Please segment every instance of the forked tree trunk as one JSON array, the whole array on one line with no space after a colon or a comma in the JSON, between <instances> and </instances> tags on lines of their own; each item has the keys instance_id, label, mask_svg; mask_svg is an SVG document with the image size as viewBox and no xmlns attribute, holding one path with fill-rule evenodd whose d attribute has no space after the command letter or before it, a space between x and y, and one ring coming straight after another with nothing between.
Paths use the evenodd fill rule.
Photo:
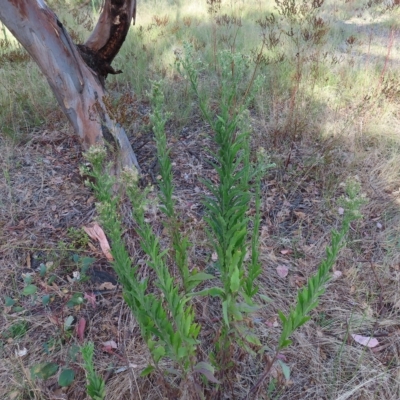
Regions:
<instances>
[{"instance_id":1,"label":"forked tree trunk","mask_svg":"<svg viewBox=\"0 0 400 400\"><path fill-rule=\"evenodd\" d=\"M113 70L111 63L123 44L136 11L136 0L106 0L98 22L93 32L85 44L76 46L63 25L53 11L49 9L44 0L1 0L0 9L0 19L28 52L46 77L60 105L86 149L92 145L108 142L118 149L121 166L135 166L139 169L136 158L123 128L109 117L103 99L105 94L104 81L108 74L122 72Z\"/></svg>"}]
</instances>

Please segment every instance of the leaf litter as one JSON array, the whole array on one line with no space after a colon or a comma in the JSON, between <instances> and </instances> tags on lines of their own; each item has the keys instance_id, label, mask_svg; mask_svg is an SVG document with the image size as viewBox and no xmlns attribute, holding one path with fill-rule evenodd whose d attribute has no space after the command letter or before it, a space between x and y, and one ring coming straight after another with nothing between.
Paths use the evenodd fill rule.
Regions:
<instances>
[{"instance_id":1,"label":"leaf litter","mask_svg":"<svg viewBox=\"0 0 400 400\"><path fill-rule=\"evenodd\" d=\"M95 366L104 371L110 363L117 365L118 377L111 376L107 383L112 400L130 398L130 380L126 360L140 372L149 364L149 355L140 337L139 330L123 299L110 264L109 246L104 246L104 236L98 231L86 249L64 249L60 242L69 243L68 228L94 227L96 214L92 194L85 186L78 170L83 161L78 143L72 138L58 133L57 150L53 144L42 145L36 136L26 145L12 148L13 157L6 166L10 177L10 184L1 176L0 183L6 190L0 190L1 202L8 207L0 209L0 236L0 268L4 274L1 287L3 295L23 306L24 312L19 314L10 308L12 319L2 329L2 333L14 322L25 318L29 324L28 334L19 340L19 348L12 339L4 348L4 365L0 395L11 389L3 383L9 381L15 355L26 361L26 367L43 362L43 346L49 349L48 361L68 360L67 352L71 342L60 348L48 341L76 324L76 341L92 340L100 351ZM371 174L370 168L361 161L358 173L371 202L363 209L365 217L353 230L350 240L361 240L358 248L345 249L337 263L333 280L309 323L292 337L296 344L280 355L281 365L272 371L281 385L282 399L315 399L325 386L323 376L316 376L314 371L322 365L329 372L327 361L337 355L344 343L343 355L346 368L356 368L358 360L364 357L364 363L375 371L377 358L383 366L388 365L396 354L395 339L400 327L399 318L393 318L398 301L395 277L399 267L400 257L387 235L398 233L399 219L390 197L382 197L389 187L384 186L379 174ZM291 160L293 171L272 170L264 180L261 232L261 259L263 271L260 281L260 293L273 300L253 317L266 323L254 323L254 330L261 337L268 337L267 348L273 348L280 327L276 311L289 309L299 289L316 269L324 254L324 249L340 212L323 199L324 185L316 178L325 172L322 167L298 181L298 173L315 154L315 149L306 141L298 144ZM212 146L206 136L198 134L207 130L207 126L199 121L188 129L182 129L172 151L177 207L193 247L191 263L202 271L218 260L207 248L207 237L202 230L203 222L202 195L207 192L199 178L215 179L204 149ZM140 251L127 203L122 201L121 211L126 229L124 236L132 257L140 261L140 276L153 278ZM253 381L263 370L265 361L248 358L242 360L235 369L235 391L243 396L246 392L244 382ZM75 251L96 258L87 282L67 278L77 267L70 259ZM202 340L206 340L209 326L211 331L220 317L217 304L211 300L205 304L197 304L204 328L200 333ZM140 140L147 141L137 154L144 171L144 181L151 183L155 148L151 138L143 136ZM370 301L370 310L365 317L359 297L366 296L362 289L362 284L374 293L382 292L382 305L377 299ZM163 232L162 219L158 208L149 208L147 217L156 231ZM42 279L37 271L40 263L50 264L56 280L50 282L50 275ZM36 292L26 289L27 297L20 297L24 290L23 273L31 273ZM354 332L369 332L361 341L345 342L349 327ZM52 299L47 307L34 302L28 296L50 294ZM395 218L386 221L384 230L372 219L391 211ZM77 291L82 292L83 303L67 309L66 304ZM70 398L82 399L78 382L67 388ZM362 353L362 348L376 343L378 336L380 342L373 347L380 350L371 355ZM142 393L149 391L149 380L137 378ZM84 373L77 368L75 382L84 381ZM339 377L334 391L339 393L345 377ZM339 185L331 198L337 198L343 194ZM200 368L199 372L213 379L209 370ZM371 260L377 265L375 273L367 266ZM29 348L30 358L22 357L25 348ZM345 177L347 173L338 163L336 167ZM57 392L43 385L43 393ZM29 165L24 162L27 152L31 160ZM167 247L168 241L161 236L161 244ZM109 343L124 343L119 348ZM278 148L273 156L280 159ZM389 251L394 255L390 259L386 257ZM17 281L17 290L10 284ZM368 185L372 180L375 190ZM11 192L13 201L6 194Z\"/></svg>"}]
</instances>

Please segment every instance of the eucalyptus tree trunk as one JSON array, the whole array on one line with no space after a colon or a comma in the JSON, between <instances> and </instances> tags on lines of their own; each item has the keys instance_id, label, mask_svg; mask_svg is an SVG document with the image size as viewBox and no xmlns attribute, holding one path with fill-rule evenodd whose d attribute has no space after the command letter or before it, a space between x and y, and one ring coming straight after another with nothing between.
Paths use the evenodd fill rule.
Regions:
<instances>
[{"instance_id":1,"label":"eucalyptus tree trunk","mask_svg":"<svg viewBox=\"0 0 400 400\"><path fill-rule=\"evenodd\" d=\"M72 125L85 150L95 144L103 144L107 142L118 151L119 165L139 168L136 158L123 128L108 115L103 99L106 93L104 84L107 75L121 73L112 68L111 63L123 44L136 12L136 0L106 0L96 27L86 42L80 45L75 45L65 28L56 15L47 5L44 0L2 0L0 7L0 19L31 56L47 79L49 84L63 111Z\"/></svg>"}]
</instances>

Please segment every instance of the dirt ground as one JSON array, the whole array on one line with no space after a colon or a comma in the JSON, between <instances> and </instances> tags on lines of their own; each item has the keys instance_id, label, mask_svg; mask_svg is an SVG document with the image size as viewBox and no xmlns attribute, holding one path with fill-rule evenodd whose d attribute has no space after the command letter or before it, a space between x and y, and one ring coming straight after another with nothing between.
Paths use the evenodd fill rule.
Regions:
<instances>
[{"instance_id":1,"label":"dirt ground","mask_svg":"<svg viewBox=\"0 0 400 400\"><path fill-rule=\"evenodd\" d=\"M267 398L268 382L272 393L282 399L394 399L400 397L400 386L398 382L400 309L399 286L400 271L399 206L400 192L394 183L385 181L385 172L378 168L381 152L366 152L356 160L342 141L305 138L299 142L273 149L270 159L277 164L262 181L261 256L263 271L260 281L260 292L271 298L271 303L262 308L249 322L266 346L265 355L252 358L236 349L233 388L226 398L243 398L261 373L281 331L276 310L289 310L299 289L316 269L329 242L331 229L339 227L340 217L336 201L343 193L343 182L350 176L357 177L369 201L362 211L365 218L352 225L349 241L334 269L335 276L308 324L293 336L294 344L281 356L291 369L291 379L285 380L279 367L274 370L259 398ZM148 365L149 355L141 340L138 326L124 302L112 268L96 242L85 237L80 229L96 220L95 198L79 173L79 166L85 163L79 143L62 120L26 134L23 142L16 145L1 137L0 222L1 323L0 328L0 398L85 399L85 378L81 357L72 354L81 341L75 327L82 318L87 322L83 339L95 342L95 367L107 382L107 399L171 399L159 375L142 379L139 372ZM205 149L209 144L209 128L198 118L177 131L172 125L168 127L177 204L187 234L193 245L190 251L191 265L205 271L212 267L210 250L204 231L202 197L205 190L200 178L215 178ZM143 184L156 185L151 196L156 197L158 173L153 135L146 125L148 108L142 104L138 128L131 140L143 170ZM74 370L77 377L69 388L59 388L56 376L44 381L31 379L29 368L38 363L51 361ZM212 301L196 303L203 327L200 337L205 355L216 330L217 307ZM126 229L124 237L133 260L140 265L143 261L127 202L124 197L120 203ZM74 280L73 272L79 270L79 259L90 257L94 259L85 282ZM163 236L162 218L156 205L148 210L148 217L158 235ZM351 333L378 338L379 346L371 349L352 341ZM37 288L37 295L23 295L28 275ZM85 294L84 304L67 306L75 292ZM255 130L253 148L263 144L262 135ZM288 268L288 275L282 278L276 270L282 265ZM65 319L73 316L72 329L65 328ZM112 340L118 345L114 350L105 343ZM51 295L51 301L44 306L42 298ZM41 274L41 265L46 265L46 272ZM150 274L144 267L143 275Z\"/></svg>"}]
</instances>

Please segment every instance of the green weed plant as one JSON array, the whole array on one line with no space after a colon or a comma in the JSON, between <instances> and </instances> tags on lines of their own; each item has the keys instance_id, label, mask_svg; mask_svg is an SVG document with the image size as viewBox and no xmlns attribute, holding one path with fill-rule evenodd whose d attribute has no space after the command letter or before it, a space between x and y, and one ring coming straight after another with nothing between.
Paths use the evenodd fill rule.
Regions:
<instances>
[{"instance_id":1,"label":"green weed plant","mask_svg":"<svg viewBox=\"0 0 400 400\"><path fill-rule=\"evenodd\" d=\"M87 393L91 398L93 400L101 400L105 399L105 381L95 372L93 359L94 351L94 346L93 342L90 342L81 347L81 351L82 357L84 361L84 368L86 373L87 383L86 389Z\"/></svg>"},{"instance_id":2,"label":"green weed plant","mask_svg":"<svg viewBox=\"0 0 400 400\"><path fill-rule=\"evenodd\" d=\"M104 168L105 151L97 146L92 148L85 154L93 169L85 168L81 172L94 178L89 184L94 190L98 200L97 208L100 220L111 241L114 268L123 287L124 299L132 311L140 327L142 336L150 351L152 362L141 374L147 375L156 369L160 371L159 360L170 359L175 363L174 373L187 382L192 382L196 394L202 399L204 391L195 376L201 374L223 391L224 374L231 363L230 344L232 339L254 356L253 348L261 347L260 339L243 322L246 316L259 308L257 279L262 271L259 259L260 197L261 180L269 166L265 150L259 150L256 163L250 162L250 130L248 122L248 108L262 81L262 75L249 80L249 63L241 55L226 51L219 53L217 59L220 98L218 112L212 111L207 98L200 88L199 73L204 66L194 61L192 48L187 44L184 54L177 61L178 70L187 78L196 97L202 114L212 129L213 148L208 150L213 159L213 166L218 176L217 183L202 180L209 194L204 197L205 215L210 251L216 254L217 277L195 270L190 271L188 261L190 244L182 232L173 197L173 178L165 127L168 116L163 110L162 83L154 83L151 96L153 108L151 118L157 146L158 159L161 171L159 201L171 247L162 248L160 240L145 217L148 206L147 198L150 188L139 188L137 171L127 169L122 175L123 185L132 204L132 213L142 249L146 256L146 262L155 275L154 279L140 277L138 269L132 261L123 240L123 228L118 209L119 197L113 194L114 179ZM256 392L267 376L280 351L291 344L290 335L308 321L310 312L315 308L330 278L330 272L344 243L351 221L360 217L359 210L362 201L358 195L359 187L349 183L344 209L343 227L338 231L332 231L332 241L326 252L326 257L316 274L298 294L296 305L285 316L281 311L282 330L273 360L252 389ZM199 350L199 334L201 326L197 321L192 299L199 296L219 298L221 324L215 348L206 357ZM256 211L252 219L248 216L253 203ZM290 373L289 368L281 362L285 376ZM175 276L172 271L175 266L180 275ZM218 378L214 377L215 371L220 371ZM196 289L199 284L204 285L200 290Z\"/></svg>"}]
</instances>

